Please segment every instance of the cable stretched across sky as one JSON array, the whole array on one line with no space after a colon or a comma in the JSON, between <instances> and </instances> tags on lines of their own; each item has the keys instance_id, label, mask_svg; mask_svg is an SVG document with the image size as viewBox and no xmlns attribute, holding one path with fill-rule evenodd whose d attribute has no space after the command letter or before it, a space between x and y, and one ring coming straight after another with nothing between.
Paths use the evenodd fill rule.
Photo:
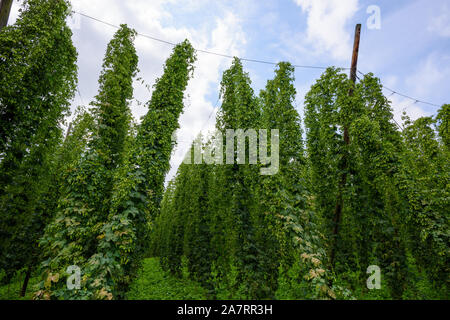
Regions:
<instances>
[{"instance_id":1,"label":"cable stretched across sky","mask_svg":"<svg viewBox=\"0 0 450 320\"><path fill-rule=\"evenodd\" d=\"M391 95L398 95L411 100L415 101L415 103L419 103L426 104L431 106L440 107L440 105L418 99L414 98L410 96L389 88L382 84L383 88L391 92ZM74 13L84 17L95 21L109 26L115 28L119 29L121 27L102 20L77 11L71 11ZM145 38L172 46L176 46L176 43L175 43L158 38L148 35L137 32L137 35ZM233 59L234 56L226 54L200 49L194 49L198 52L206 54L215 55L221 57ZM242 61L258 63L263 64L273 65L277 65L277 62L246 58L238 58ZM299 65L293 65L294 68L315 69L325 70L329 67L323 66ZM343 67L339 67L340 69L344 70L348 70L351 68ZM361 75L365 76L365 74L358 70Z\"/></svg>"}]
</instances>

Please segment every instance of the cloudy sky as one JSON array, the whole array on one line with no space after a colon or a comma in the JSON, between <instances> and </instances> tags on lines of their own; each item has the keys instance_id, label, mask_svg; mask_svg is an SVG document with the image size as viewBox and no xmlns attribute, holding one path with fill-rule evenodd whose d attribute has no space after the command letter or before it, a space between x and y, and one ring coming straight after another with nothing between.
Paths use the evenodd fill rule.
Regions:
<instances>
[{"instance_id":1,"label":"cloudy sky","mask_svg":"<svg viewBox=\"0 0 450 320\"><path fill-rule=\"evenodd\" d=\"M358 69L364 72L373 72L388 87L398 92L439 105L450 102L450 2L446 0L275 0L216 1L212 0L72 0L74 10L115 25L126 23L140 33L175 43L188 38L195 48L246 58L275 62L288 61L297 65L332 66L349 67L355 23L362 23L360 55ZM185 110L180 120L179 145L173 156L171 177L178 166L192 139L202 130L206 131L213 128L219 93L219 85L222 73L231 63L230 59L198 52L195 74L189 85L185 102ZM87 105L97 93L98 86L97 82L106 47L116 29L80 15L75 15L69 22L73 32L73 41L79 53L79 92L73 102L73 109L78 105ZM139 56L140 76L151 86L162 73L163 64L171 52L172 46L140 36L135 42ZM430 105L418 103L386 91L393 104L395 118L399 123L403 109L413 118L435 114L438 108ZM296 107L303 116L303 98L311 85L320 75L323 70L298 68L295 72L297 93ZM274 65L249 62L244 62L244 66L249 73L256 93L265 86L266 81L273 77ZM146 107L137 103L149 101L151 94L143 84L135 83L135 98L132 107L133 114L138 119L146 113ZM370 10L375 4L381 11L380 29L370 28L374 21L371 17L374 12ZM10 23L15 21L21 1L14 1Z\"/></svg>"}]
</instances>

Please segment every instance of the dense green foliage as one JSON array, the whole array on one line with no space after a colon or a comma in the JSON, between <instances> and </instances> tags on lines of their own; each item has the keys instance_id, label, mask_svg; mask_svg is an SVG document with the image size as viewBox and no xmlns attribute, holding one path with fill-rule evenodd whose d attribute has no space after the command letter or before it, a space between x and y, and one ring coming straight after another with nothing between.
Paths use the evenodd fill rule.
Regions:
<instances>
[{"instance_id":1,"label":"dense green foliage","mask_svg":"<svg viewBox=\"0 0 450 320\"><path fill-rule=\"evenodd\" d=\"M414 278L408 280L408 285L412 291L408 297L413 297L416 293L422 298L435 298L445 295L448 299L449 271L450 223L449 211L450 187L450 157L448 140L449 136L448 121L450 114L449 105L444 105L439 111L437 117L433 118L429 117L421 118L413 122L406 117L406 126L403 132L404 141L407 147L402 154L402 163L398 178L398 184L407 210L404 210L404 230L408 240L406 246L408 261L408 268L414 272ZM417 285L416 281L429 288L431 292L422 293Z\"/></svg>"},{"instance_id":2,"label":"dense green foliage","mask_svg":"<svg viewBox=\"0 0 450 320\"><path fill-rule=\"evenodd\" d=\"M163 271L160 266L159 262L157 258L150 258L144 260L142 264L142 268L139 273L137 279L130 285L130 290L126 295L126 299L133 300L202 300L206 299L206 290L197 283L187 278L188 273L186 269L181 277L175 277L169 273Z\"/></svg>"}]
</instances>

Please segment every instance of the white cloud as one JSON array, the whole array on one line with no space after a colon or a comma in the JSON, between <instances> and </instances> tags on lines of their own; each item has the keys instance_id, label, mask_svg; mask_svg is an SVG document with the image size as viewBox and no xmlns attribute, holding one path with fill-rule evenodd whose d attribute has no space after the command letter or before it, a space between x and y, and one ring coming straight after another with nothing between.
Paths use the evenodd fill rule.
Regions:
<instances>
[{"instance_id":1,"label":"white cloud","mask_svg":"<svg viewBox=\"0 0 450 320\"><path fill-rule=\"evenodd\" d=\"M433 16L431 22L428 27L428 31L432 32L433 33L446 38L450 37L450 11L449 7L445 4L439 10L440 14L436 16Z\"/></svg>"},{"instance_id":2,"label":"white cloud","mask_svg":"<svg viewBox=\"0 0 450 320\"><path fill-rule=\"evenodd\" d=\"M300 6L303 12L307 12L308 16L307 21L307 29L306 33L308 42L320 53L324 52L332 55L335 59L342 60L347 60L351 52L351 35L346 29L347 22L352 18L358 9L358 0L349 0L345 1L339 0L295 0L296 4Z\"/></svg>"}]
</instances>

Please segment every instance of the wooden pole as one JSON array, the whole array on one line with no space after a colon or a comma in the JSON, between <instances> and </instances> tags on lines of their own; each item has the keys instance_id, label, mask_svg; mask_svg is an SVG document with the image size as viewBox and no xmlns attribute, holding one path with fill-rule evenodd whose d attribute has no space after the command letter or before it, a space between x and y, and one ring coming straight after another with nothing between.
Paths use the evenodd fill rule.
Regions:
<instances>
[{"instance_id":1,"label":"wooden pole","mask_svg":"<svg viewBox=\"0 0 450 320\"><path fill-rule=\"evenodd\" d=\"M339 231L339 227L342 215L343 202L343 198L342 194L347 180L348 158L348 154L344 154L341 166L341 171L342 173L338 189L338 195L334 212L333 223L334 221L333 238L333 244L331 249L330 258L331 265L334 270L335 264L335 256L337 248L337 240ZM357 24L355 29L354 42L352 57L351 67L350 72L350 79L354 85L350 89L349 96L353 96L354 86L356 81L358 57L360 40L361 24ZM348 124L344 124L344 141L346 145L350 145L350 140L348 130Z\"/></svg>"},{"instance_id":2,"label":"wooden pole","mask_svg":"<svg viewBox=\"0 0 450 320\"><path fill-rule=\"evenodd\" d=\"M13 0L0 0L0 31L7 25L11 9L12 3Z\"/></svg>"}]
</instances>

